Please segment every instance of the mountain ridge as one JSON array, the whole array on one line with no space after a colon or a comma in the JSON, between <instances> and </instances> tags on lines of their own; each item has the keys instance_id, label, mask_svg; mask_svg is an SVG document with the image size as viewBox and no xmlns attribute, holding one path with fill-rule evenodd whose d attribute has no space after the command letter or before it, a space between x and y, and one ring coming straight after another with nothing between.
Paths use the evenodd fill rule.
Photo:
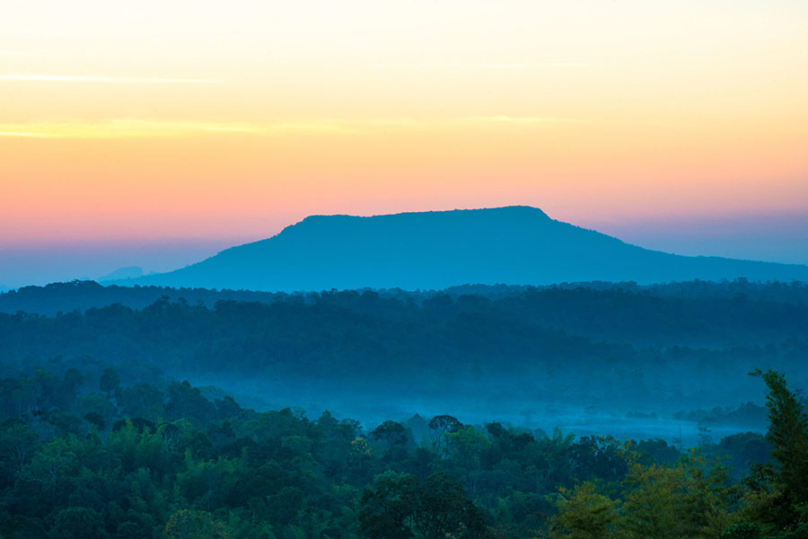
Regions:
<instances>
[{"instance_id":1,"label":"mountain ridge","mask_svg":"<svg viewBox=\"0 0 808 539\"><path fill-rule=\"evenodd\" d=\"M139 278L145 275L145 274L142 268L138 266L125 266L127 267L122 267L108 274L98 277L92 280L100 283L108 281L118 281L128 279Z\"/></svg>"},{"instance_id":2,"label":"mountain ridge","mask_svg":"<svg viewBox=\"0 0 808 539\"><path fill-rule=\"evenodd\" d=\"M540 209L529 206L507 206L496 208L402 213L369 216L333 215L313 215L285 228L275 236L224 250L208 259L172 272L111 283L130 285L150 285L285 291L361 288L439 289L468 283L536 285L581 281L631 281L649 283L698 279L709 280L744 278L757 281L778 280L808 280L808 266L739 260L716 257L688 257L645 249L599 232L553 219Z\"/></svg>"}]
</instances>

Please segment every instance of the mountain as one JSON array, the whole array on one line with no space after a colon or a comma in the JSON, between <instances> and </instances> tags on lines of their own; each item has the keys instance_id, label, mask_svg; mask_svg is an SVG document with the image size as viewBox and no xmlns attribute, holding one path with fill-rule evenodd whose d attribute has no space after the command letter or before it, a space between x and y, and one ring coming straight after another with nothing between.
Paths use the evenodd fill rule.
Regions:
<instances>
[{"instance_id":1,"label":"mountain","mask_svg":"<svg viewBox=\"0 0 808 539\"><path fill-rule=\"evenodd\" d=\"M206 260L176 271L121 281L117 284L282 291L370 288L436 289L469 283L535 285L581 281L632 281L650 283L699 279L710 280L745 278L755 281L808 281L808 266L746 261L713 257L689 257L648 250L597 232L552 219L540 209L522 206L489 209L410 213L364 217L341 215L309 217L268 239L228 249Z\"/></svg>"},{"instance_id":2,"label":"mountain","mask_svg":"<svg viewBox=\"0 0 808 539\"><path fill-rule=\"evenodd\" d=\"M114 281L126 279L130 279L142 277L144 273L141 267L135 266L129 266L127 267L119 268L111 273L97 278L95 281L98 282Z\"/></svg>"}]
</instances>

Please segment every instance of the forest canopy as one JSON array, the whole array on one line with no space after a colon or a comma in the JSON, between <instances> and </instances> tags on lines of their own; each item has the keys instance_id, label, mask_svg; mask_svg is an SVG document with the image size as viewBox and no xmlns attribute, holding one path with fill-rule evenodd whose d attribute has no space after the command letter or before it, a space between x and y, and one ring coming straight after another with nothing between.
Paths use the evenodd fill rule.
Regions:
<instances>
[{"instance_id":1,"label":"forest canopy","mask_svg":"<svg viewBox=\"0 0 808 539\"><path fill-rule=\"evenodd\" d=\"M313 394L329 403L335 387L345 388L341 393L368 394L372 390L389 398L417 395L421 398L495 403L509 401L508 407L528 412L532 402L545 404L561 394L565 403L582 408L606 406L617 414L632 411L655 413L739 405L756 398L762 404L762 390L744 375L758 366L785 372L800 387L807 385L802 362L808 353L808 288L801 284L734 282L718 283L697 282L641 287L630 283L548 287L461 287L441 292L349 291L290 295L224 291L104 288L93 283L69 283L0 294L0 307L34 307L34 314L20 310L0 315L0 368L14 369L59 357L68 362L104 361L156 367L168 375L234 387L263 380L272 386L252 388L254 393L277 393L282 401ZM78 307L48 315L35 312L68 299ZM112 298L126 302L82 309L79 304L102 304ZM300 389L288 395L282 388Z\"/></svg>"},{"instance_id":2,"label":"forest canopy","mask_svg":"<svg viewBox=\"0 0 808 539\"><path fill-rule=\"evenodd\" d=\"M725 539L804 537L806 532L805 466L808 461L808 430L804 408L779 372L756 372L768 388L769 435L740 434L687 452L659 440L619 441L609 437L576 437L556 431L550 436L494 422L470 426L448 415L425 418L415 415L405 422L387 421L367 430L359 422L325 412L315 419L290 409L262 412L242 407L229 396L210 400L192 384L161 378L126 386L113 366L94 371L66 370L61 377L46 371L0 380L2 400L0 439L0 534L10 538L166 538L181 537L278 538L283 537L364 538L689 537ZM727 467L726 462L744 462L737 468Z\"/></svg>"}]
</instances>

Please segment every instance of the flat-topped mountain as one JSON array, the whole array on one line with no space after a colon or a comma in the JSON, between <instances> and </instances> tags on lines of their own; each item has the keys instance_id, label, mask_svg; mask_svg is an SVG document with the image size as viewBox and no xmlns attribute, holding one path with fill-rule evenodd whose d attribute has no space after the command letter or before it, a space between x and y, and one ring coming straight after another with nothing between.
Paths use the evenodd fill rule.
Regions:
<instances>
[{"instance_id":1,"label":"flat-topped mountain","mask_svg":"<svg viewBox=\"0 0 808 539\"><path fill-rule=\"evenodd\" d=\"M808 266L746 261L712 257L686 257L644 249L597 232L552 219L540 209L521 206L488 209L409 213L363 217L341 215L309 217L268 239L228 249L206 260L176 271L123 281L118 284L283 291L372 288L435 289L468 283L537 285L581 281L633 281L647 283L700 279L717 280L744 277L750 280L808 280Z\"/></svg>"}]
</instances>

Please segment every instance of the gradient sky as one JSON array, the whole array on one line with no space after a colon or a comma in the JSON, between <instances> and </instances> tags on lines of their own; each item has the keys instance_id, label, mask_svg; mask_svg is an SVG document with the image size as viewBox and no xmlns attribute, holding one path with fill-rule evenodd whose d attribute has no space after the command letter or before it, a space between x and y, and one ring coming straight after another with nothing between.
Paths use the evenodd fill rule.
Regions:
<instances>
[{"instance_id":1,"label":"gradient sky","mask_svg":"<svg viewBox=\"0 0 808 539\"><path fill-rule=\"evenodd\" d=\"M313 212L364 214L525 204L541 207L553 217L606 232L641 245L689 254L711 254L808 263L808 2L791 0L574 1L396 1L287 2L151 0L5 0L0 19L0 283L9 286L106 273L133 263L158 272L193 262L226 246L268 236Z\"/></svg>"}]
</instances>

